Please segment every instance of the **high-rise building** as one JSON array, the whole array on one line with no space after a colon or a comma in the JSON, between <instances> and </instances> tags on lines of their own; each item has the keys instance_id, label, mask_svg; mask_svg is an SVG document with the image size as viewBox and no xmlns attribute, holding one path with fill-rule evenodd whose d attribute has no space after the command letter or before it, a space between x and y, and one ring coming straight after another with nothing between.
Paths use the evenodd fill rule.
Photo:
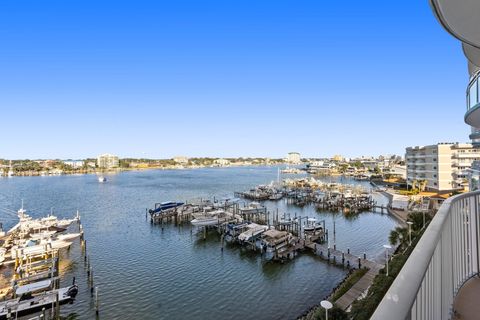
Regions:
<instances>
[{"instance_id":1,"label":"high-rise building","mask_svg":"<svg viewBox=\"0 0 480 320\"><path fill-rule=\"evenodd\" d=\"M115 168L119 167L119 157L111 154L102 154L97 157L97 165L99 168L103 168L108 169Z\"/></svg>"},{"instance_id":2,"label":"high-rise building","mask_svg":"<svg viewBox=\"0 0 480 320\"><path fill-rule=\"evenodd\" d=\"M287 162L291 164L300 164L301 162L301 158L299 153L297 152L289 152L287 156Z\"/></svg>"}]
</instances>

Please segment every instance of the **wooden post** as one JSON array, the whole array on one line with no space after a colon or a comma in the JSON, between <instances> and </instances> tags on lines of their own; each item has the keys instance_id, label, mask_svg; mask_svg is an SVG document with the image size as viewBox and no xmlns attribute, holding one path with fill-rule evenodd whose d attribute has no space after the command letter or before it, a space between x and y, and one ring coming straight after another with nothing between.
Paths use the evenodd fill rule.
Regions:
<instances>
[{"instance_id":1,"label":"wooden post","mask_svg":"<svg viewBox=\"0 0 480 320\"><path fill-rule=\"evenodd\" d=\"M96 315L100 314L99 313L99 306L98 291L98 287L95 287L95 307Z\"/></svg>"},{"instance_id":2,"label":"wooden post","mask_svg":"<svg viewBox=\"0 0 480 320\"><path fill-rule=\"evenodd\" d=\"M56 295L56 302L55 309L56 307L55 315L55 319L59 320L60 318L60 308L59 297L59 293L57 290Z\"/></svg>"}]
</instances>

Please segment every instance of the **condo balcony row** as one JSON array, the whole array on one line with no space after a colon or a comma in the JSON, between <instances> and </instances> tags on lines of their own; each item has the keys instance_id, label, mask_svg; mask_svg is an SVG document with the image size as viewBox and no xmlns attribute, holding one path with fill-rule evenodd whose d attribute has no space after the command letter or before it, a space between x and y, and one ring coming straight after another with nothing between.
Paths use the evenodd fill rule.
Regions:
<instances>
[{"instance_id":1,"label":"condo balcony row","mask_svg":"<svg viewBox=\"0 0 480 320\"><path fill-rule=\"evenodd\" d=\"M480 107L479 86L478 82L479 78L479 73L477 73L472 79L469 84L467 88L467 111L465 115L465 122L475 128L480 128ZM478 136L478 130L474 130L474 131L470 137L474 138Z\"/></svg>"}]
</instances>

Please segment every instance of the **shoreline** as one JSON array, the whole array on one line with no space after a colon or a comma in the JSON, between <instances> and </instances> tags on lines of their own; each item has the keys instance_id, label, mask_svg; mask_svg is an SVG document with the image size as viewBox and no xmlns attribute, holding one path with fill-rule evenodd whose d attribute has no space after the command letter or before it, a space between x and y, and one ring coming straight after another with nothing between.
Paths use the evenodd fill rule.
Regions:
<instances>
[{"instance_id":1,"label":"shoreline","mask_svg":"<svg viewBox=\"0 0 480 320\"><path fill-rule=\"evenodd\" d=\"M315 320L315 315L319 310L323 310L318 302L296 318L296 320ZM323 300L327 300L331 302L335 305L335 302L328 300L333 297L337 290L339 290L343 284L349 280L354 274L356 269L350 269L343 279L331 290L330 294L326 295ZM406 222L401 217L396 215L393 210L390 209L392 202L393 198L393 194L386 191L380 191L378 192L388 199L388 206L387 204L388 213L398 220L402 223ZM351 288L357 284L365 275L360 278L354 283L353 283ZM377 185L373 183L374 187Z\"/></svg>"},{"instance_id":2,"label":"shoreline","mask_svg":"<svg viewBox=\"0 0 480 320\"><path fill-rule=\"evenodd\" d=\"M42 174L42 172L34 172L27 173L17 174L10 176L4 175L0 175L0 179L2 178L25 177L43 177L64 176L68 176L96 174L112 174L124 172L135 171L160 170L182 170L203 169L210 168L214 169L218 169L246 167L281 167L287 164L256 164L242 165L238 165L218 166L199 166L179 167L175 166L169 167L149 167L145 168L141 167L137 168L120 168L113 170L108 170L101 172L88 170L83 172L82 170L69 172L56 173Z\"/></svg>"}]
</instances>

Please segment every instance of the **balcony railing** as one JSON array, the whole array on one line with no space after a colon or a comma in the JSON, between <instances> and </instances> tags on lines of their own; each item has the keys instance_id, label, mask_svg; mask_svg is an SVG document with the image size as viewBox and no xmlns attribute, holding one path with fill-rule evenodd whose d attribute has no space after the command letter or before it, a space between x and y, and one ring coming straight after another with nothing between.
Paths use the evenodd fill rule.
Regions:
<instances>
[{"instance_id":1,"label":"balcony railing","mask_svg":"<svg viewBox=\"0 0 480 320\"><path fill-rule=\"evenodd\" d=\"M478 274L480 268L478 239L480 239L479 229L480 191L476 191L447 199L438 211L420 240L373 315L371 319L389 319L393 320L416 319L452 319L452 305L457 292L468 279Z\"/></svg>"}]
</instances>

